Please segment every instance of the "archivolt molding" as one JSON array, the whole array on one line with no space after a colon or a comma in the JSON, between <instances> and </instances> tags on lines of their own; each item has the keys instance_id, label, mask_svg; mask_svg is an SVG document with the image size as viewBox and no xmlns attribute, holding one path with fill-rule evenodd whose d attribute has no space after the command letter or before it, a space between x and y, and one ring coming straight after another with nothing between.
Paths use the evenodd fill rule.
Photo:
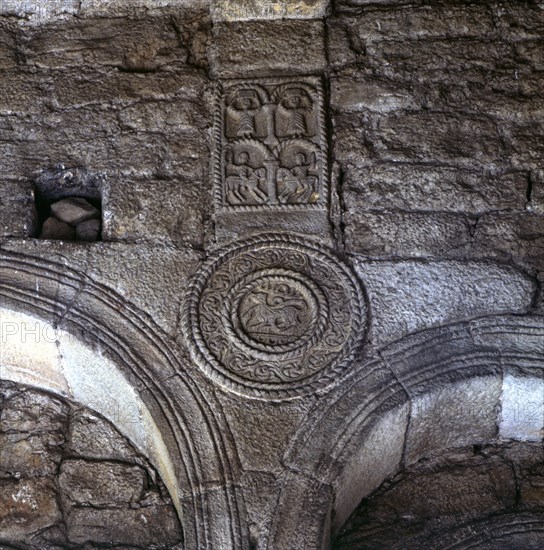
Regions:
<instances>
[{"instance_id":1,"label":"archivolt molding","mask_svg":"<svg viewBox=\"0 0 544 550\"><path fill-rule=\"evenodd\" d=\"M19 253L1 252L0 257L0 295L3 315L19 312L41 320L59 335L63 334L55 344L60 353L78 348L81 353L73 360L94 362L97 356L112 368L112 376L122 371L127 388L134 392L134 399L141 401L140 412L149 411L149 420L158 427L176 478L170 487L180 510L185 542L188 548L243 548L247 546L247 533L243 500L237 486L239 464L233 439L218 402L202 388L202 381L184 367L186 360L177 346L146 314L138 310L111 289L96 282L86 275L57 264ZM94 383L90 368L81 371L88 376L86 383ZM156 467L164 473L165 468L146 452ZM62 393L61 388L49 385L48 390ZM117 422L117 426L124 434L127 430ZM33 384L40 387L40 382L34 379Z\"/></svg>"},{"instance_id":2,"label":"archivolt molding","mask_svg":"<svg viewBox=\"0 0 544 550\"><path fill-rule=\"evenodd\" d=\"M420 458L410 447L426 426L436 426L438 430L425 434L430 444L421 453L500 439L542 439L544 425L539 424L536 432L530 416L517 416L517 433L510 430L509 418L517 401L529 398L523 392L528 388L536 398L544 398L544 316L492 316L412 334L382 349L377 357L359 362L344 383L332 391L308 413L306 422L302 424L284 458L287 469L275 511L260 548L273 549L286 547L307 548L327 548L329 534L338 530L361 500L401 467ZM313 520L305 511L316 509L317 502L321 511ZM429 401L437 404L418 414L418 408ZM458 427L458 433L451 434L451 426ZM544 413L544 401L537 404ZM481 403L481 409L474 409L474 403Z\"/></svg>"}]
</instances>

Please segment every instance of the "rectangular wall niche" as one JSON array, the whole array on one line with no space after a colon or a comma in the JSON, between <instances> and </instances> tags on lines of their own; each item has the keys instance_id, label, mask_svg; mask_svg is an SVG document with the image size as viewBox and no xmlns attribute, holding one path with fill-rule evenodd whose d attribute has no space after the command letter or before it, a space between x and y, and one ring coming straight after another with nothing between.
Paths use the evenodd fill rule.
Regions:
<instances>
[{"instance_id":1,"label":"rectangular wall niche","mask_svg":"<svg viewBox=\"0 0 544 550\"><path fill-rule=\"evenodd\" d=\"M215 197L216 229L218 238L237 238L255 232L266 230L282 230L314 234L329 234L328 217L329 178L327 140L321 79L312 77L302 77L291 79L227 80L219 83L214 124L213 184Z\"/></svg>"},{"instance_id":2,"label":"rectangular wall niche","mask_svg":"<svg viewBox=\"0 0 544 550\"><path fill-rule=\"evenodd\" d=\"M44 172L36 183L35 197L39 220L39 226L37 237L41 239L71 241L94 242L100 240L102 223L101 200L101 191L102 183L101 178L90 174L81 169L70 170L60 166L53 170Z\"/></svg>"}]
</instances>

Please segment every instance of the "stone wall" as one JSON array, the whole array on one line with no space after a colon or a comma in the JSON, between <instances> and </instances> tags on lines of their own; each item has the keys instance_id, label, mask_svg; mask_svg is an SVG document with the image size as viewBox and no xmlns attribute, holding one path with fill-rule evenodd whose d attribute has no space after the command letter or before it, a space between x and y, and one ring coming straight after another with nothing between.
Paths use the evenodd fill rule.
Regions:
<instances>
[{"instance_id":1,"label":"stone wall","mask_svg":"<svg viewBox=\"0 0 544 550\"><path fill-rule=\"evenodd\" d=\"M543 457L541 445L516 443L507 445L479 446L458 449L421 461L389 481L361 504L336 544L336 549L403 548L415 548L419 547L442 548L454 541L480 548L538 548L541 544L541 535L533 526L541 520L543 505L543 488L542 471Z\"/></svg>"},{"instance_id":2,"label":"stone wall","mask_svg":"<svg viewBox=\"0 0 544 550\"><path fill-rule=\"evenodd\" d=\"M110 424L91 411L49 394L3 381L0 385L0 541L1 547L38 549L115 547L132 548L182 548L180 528L176 512L165 488L153 467Z\"/></svg>"},{"instance_id":3,"label":"stone wall","mask_svg":"<svg viewBox=\"0 0 544 550\"><path fill-rule=\"evenodd\" d=\"M534 272L542 269L543 176L542 171L542 44L544 13L539 2L465 2L406 2L337 2L337 15L328 21L335 156L341 168L346 246L352 252L376 257L489 258L511 263Z\"/></svg>"},{"instance_id":4,"label":"stone wall","mask_svg":"<svg viewBox=\"0 0 544 550\"><path fill-rule=\"evenodd\" d=\"M504 465L513 439L539 463L536 447L544 432L542 365L544 242L544 49L544 7L540 1L358 0L276 2L85 1L52 3L43 11L31 2L14 1L0 10L0 311L20 310L72 335L123 371L156 422L178 477L168 483L181 523L152 466L91 412L23 386L3 386L1 472L8 520L0 518L0 543L20 547L180 547L182 537L187 548L283 550L329 548L358 548L370 530L383 545L392 522L381 513L393 487L420 487L426 483L425 458L439 470L443 460L457 461L456 475L483 477L509 495L505 515L541 514L540 504L524 509ZM298 144L311 125L315 169L303 177L326 191L311 204L259 204L219 205L226 186L227 145L237 140L271 154L260 166L235 158L231 164L251 176L278 161L283 141ZM290 299L311 296L301 332L257 342L235 336L240 324L231 312L247 305L236 293L266 290L287 281ZM101 242L90 243L40 239L35 200L69 196L89 197L102 210ZM262 94L268 115L268 135L246 121L246 129L224 130L232 100L239 82ZM279 111L286 83L306 89L311 105L281 140L270 131L271 113ZM418 532L400 522L417 544L464 524L460 514L445 522L419 524L421 509L401 501L394 515L415 514ZM13 493L21 483L41 500L20 525L11 521ZM96 455L96 442L72 449L72 430L89 422L105 453ZM202 328L199 298L211 293L208 334ZM507 411L527 403L538 412L532 421ZM499 451L472 458L470 448L498 444ZM41 409L20 430L27 400ZM251 349L243 367L235 351ZM115 478L115 495L99 482ZM219 361L216 346L233 341ZM292 381L280 368L290 360ZM256 264L266 280L254 282ZM468 406L477 408L476 418L465 415ZM272 366L279 377L265 379ZM374 505L379 522L367 514Z\"/></svg>"}]
</instances>

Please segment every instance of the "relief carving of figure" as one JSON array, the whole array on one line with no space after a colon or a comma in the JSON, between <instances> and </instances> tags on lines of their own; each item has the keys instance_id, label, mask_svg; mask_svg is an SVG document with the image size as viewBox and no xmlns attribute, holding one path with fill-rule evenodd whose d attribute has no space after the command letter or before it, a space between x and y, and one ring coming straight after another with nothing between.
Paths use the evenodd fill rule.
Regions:
<instances>
[{"instance_id":1,"label":"relief carving of figure","mask_svg":"<svg viewBox=\"0 0 544 550\"><path fill-rule=\"evenodd\" d=\"M248 138L253 137L256 131L255 118L261 107L261 102L255 90L249 89L243 89L237 91L229 106L235 113L237 119L236 124L236 136L243 138Z\"/></svg>"},{"instance_id":2,"label":"relief carving of figure","mask_svg":"<svg viewBox=\"0 0 544 550\"><path fill-rule=\"evenodd\" d=\"M287 136L295 138L306 136L308 132L307 116L311 113L313 104L312 100L306 91L301 88L289 88L283 92L280 103L280 107L287 117L287 120L285 132Z\"/></svg>"},{"instance_id":3,"label":"relief carving of figure","mask_svg":"<svg viewBox=\"0 0 544 550\"><path fill-rule=\"evenodd\" d=\"M318 179L315 173L316 162L314 153L308 153L308 158L302 151L295 154L296 164L291 169L283 167L278 169L276 176L277 184L277 193L278 201L283 204L310 203L316 202L319 198L316 191Z\"/></svg>"},{"instance_id":4,"label":"relief carving of figure","mask_svg":"<svg viewBox=\"0 0 544 550\"><path fill-rule=\"evenodd\" d=\"M302 335L312 317L308 303L300 293L287 284L277 283L263 283L252 290L241 303L240 318L245 330L255 339L263 343L281 343L285 340L287 341Z\"/></svg>"},{"instance_id":5,"label":"relief carving of figure","mask_svg":"<svg viewBox=\"0 0 544 550\"><path fill-rule=\"evenodd\" d=\"M261 204L266 202L268 198L267 193L260 188L266 181L266 171L263 167L254 169L249 163L250 157L246 151L241 151L238 157L238 163L235 164L232 159L228 159L227 172L231 174L226 177L226 197L229 204L236 205L248 205Z\"/></svg>"}]
</instances>

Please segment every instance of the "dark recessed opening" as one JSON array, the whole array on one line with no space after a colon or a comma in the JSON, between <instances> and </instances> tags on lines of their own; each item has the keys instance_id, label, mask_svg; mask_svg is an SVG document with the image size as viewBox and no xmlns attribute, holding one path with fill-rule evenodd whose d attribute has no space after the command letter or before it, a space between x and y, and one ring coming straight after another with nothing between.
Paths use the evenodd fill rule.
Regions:
<instances>
[{"instance_id":1,"label":"dark recessed opening","mask_svg":"<svg viewBox=\"0 0 544 550\"><path fill-rule=\"evenodd\" d=\"M36 236L41 239L70 241L93 242L101 240L102 221L101 178L95 175L89 174L85 169L67 169L61 165L51 170L45 171L36 182L35 198L38 215L38 228Z\"/></svg>"}]
</instances>

